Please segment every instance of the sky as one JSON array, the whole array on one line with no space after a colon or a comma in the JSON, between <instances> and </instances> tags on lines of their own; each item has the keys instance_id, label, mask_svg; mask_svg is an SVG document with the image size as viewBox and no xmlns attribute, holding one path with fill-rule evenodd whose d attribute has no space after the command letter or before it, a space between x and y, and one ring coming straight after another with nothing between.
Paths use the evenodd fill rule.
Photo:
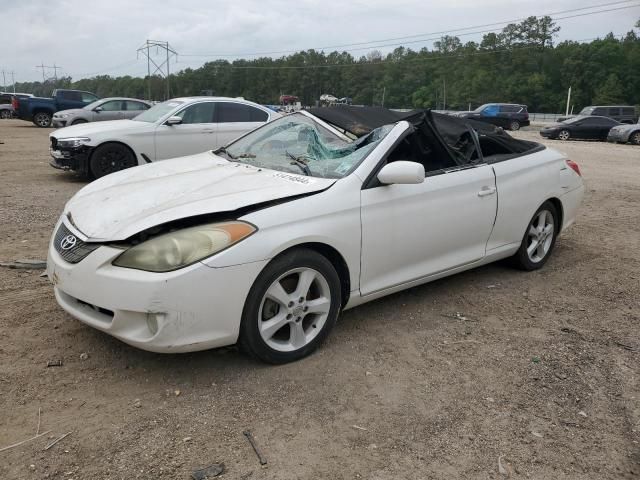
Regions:
<instances>
[{"instance_id":1,"label":"sky","mask_svg":"<svg viewBox=\"0 0 640 480\"><path fill-rule=\"evenodd\" d=\"M214 59L254 58L258 56L278 57L298 50L352 44L339 48L325 48L325 51L345 50L358 57L373 49L371 45L385 45L377 48L384 53L400 45L416 49L432 46L433 40L446 31L459 36L463 42L482 39L482 34L473 32L502 28L507 22L533 15L541 15L577 9L582 10L554 15L559 17L590 13L598 10L617 9L613 11L557 20L561 30L557 40L585 40L603 36L610 32L619 35L629 32L640 17L640 0L617 1L613 0L359 0L352 1L320 0L236 0L230 1L194 0L1 0L3 39L0 43L0 69L5 71L6 84L11 84L9 72L13 71L17 82L42 80L42 70L35 65L58 66L57 76L70 76L75 80L100 74L142 76L146 74L146 60L135 52L148 39L168 41L179 56L171 60L171 71L197 67ZM45 77L53 77L54 69L45 67ZM410 36L402 40L387 40Z\"/></svg>"}]
</instances>

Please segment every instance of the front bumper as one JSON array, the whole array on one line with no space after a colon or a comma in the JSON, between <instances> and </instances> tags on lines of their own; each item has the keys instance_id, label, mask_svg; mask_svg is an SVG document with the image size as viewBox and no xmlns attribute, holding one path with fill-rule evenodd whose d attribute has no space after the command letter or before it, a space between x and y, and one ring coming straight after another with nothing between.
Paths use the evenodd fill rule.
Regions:
<instances>
[{"instance_id":1,"label":"front bumper","mask_svg":"<svg viewBox=\"0 0 640 480\"><path fill-rule=\"evenodd\" d=\"M623 132L609 131L607 138L608 143L609 142L620 143L624 143L628 142L628 136L626 136Z\"/></svg>"},{"instance_id":2,"label":"front bumper","mask_svg":"<svg viewBox=\"0 0 640 480\"><path fill-rule=\"evenodd\" d=\"M50 161L50 165L54 168L64 170L71 170L79 173L85 175L89 174L89 158L93 147L83 146L76 149L56 149L52 147L50 149L50 154L52 158Z\"/></svg>"},{"instance_id":3,"label":"front bumper","mask_svg":"<svg viewBox=\"0 0 640 480\"><path fill-rule=\"evenodd\" d=\"M539 132L542 137L552 139L556 138L558 132L556 131L544 131L542 130Z\"/></svg>"},{"instance_id":4,"label":"front bumper","mask_svg":"<svg viewBox=\"0 0 640 480\"><path fill-rule=\"evenodd\" d=\"M233 344L237 341L243 307L249 291L255 279L267 262L267 260L222 268L213 268L200 263L172 272L154 273L113 266L112 261L121 253L121 249L108 246L100 246L77 264L67 263L57 252L51 242L49 249L46 274L54 285L56 299L61 307L75 318L128 344L147 351L166 353L196 351Z\"/></svg>"},{"instance_id":5,"label":"front bumper","mask_svg":"<svg viewBox=\"0 0 640 480\"><path fill-rule=\"evenodd\" d=\"M66 126L67 122L67 120L62 119L58 119L54 117L52 120L52 126L55 128L62 128Z\"/></svg>"}]
</instances>

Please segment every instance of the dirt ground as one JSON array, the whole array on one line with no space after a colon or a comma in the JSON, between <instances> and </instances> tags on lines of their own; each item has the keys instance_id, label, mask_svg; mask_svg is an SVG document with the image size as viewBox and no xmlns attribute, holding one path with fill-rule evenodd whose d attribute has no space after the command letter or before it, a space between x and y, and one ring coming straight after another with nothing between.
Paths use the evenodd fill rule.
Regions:
<instances>
[{"instance_id":1,"label":"dirt ground","mask_svg":"<svg viewBox=\"0 0 640 480\"><path fill-rule=\"evenodd\" d=\"M543 270L527 274L498 263L396 294L344 313L328 341L318 352L303 361L279 367L260 365L231 348L192 354L163 356L139 351L76 321L57 307L50 284L38 271L0 269L0 448L35 436L41 412L39 431L51 433L0 453L0 479L188 479L193 469L221 462L227 466L223 478L242 479L581 479L640 478L640 147L584 142L544 141L568 153L581 166L588 190L578 222L560 238L553 256ZM1 120L0 129L0 261L46 257L47 241L64 204L85 182L48 166L48 131L17 120ZM250 428L269 463L262 468L242 432ZM72 433L46 451L44 447L67 432ZM517 136L540 140L533 130ZM48 361L62 360L63 366L47 368Z\"/></svg>"}]
</instances>

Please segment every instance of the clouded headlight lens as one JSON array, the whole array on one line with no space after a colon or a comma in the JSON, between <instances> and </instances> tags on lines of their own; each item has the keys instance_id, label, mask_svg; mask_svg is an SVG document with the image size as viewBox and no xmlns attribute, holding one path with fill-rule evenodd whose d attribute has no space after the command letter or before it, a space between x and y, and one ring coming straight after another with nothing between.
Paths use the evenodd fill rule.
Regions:
<instances>
[{"instance_id":1,"label":"clouded headlight lens","mask_svg":"<svg viewBox=\"0 0 640 480\"><path fill-rule=\"evenodd\" d=\"M257 230L254 226L244 222L235 221L203 225L187 228L158 236L128 249L112 262L117 266L155 272L165 272L175 270L187 266L221 251L249 236Z\"/></svg>"},{"instance_id":2,"label":"clouded headlight lens","mask_svg":"<svg viewBox=\"0 0 640 480\"><path fill-rule=\"evenodd\" d=\"M58 139L57 143L59 147L72 148L76 148L81 146L85 144L91 140L87 137L70 137L68 138Z\"/></svg>"}]
</instances>

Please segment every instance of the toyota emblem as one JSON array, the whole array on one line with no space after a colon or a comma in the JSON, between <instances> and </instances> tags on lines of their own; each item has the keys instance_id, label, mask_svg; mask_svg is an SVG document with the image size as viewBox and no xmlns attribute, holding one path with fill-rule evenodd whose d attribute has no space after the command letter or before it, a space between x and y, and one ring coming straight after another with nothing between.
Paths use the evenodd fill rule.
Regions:
<instances>
[{"instance_id":1,"label":"toyota emblem","mask_svg":"<svg viewBox=\"0 0 640 480\"><path fill-rule=\"evenodd\" d=\"M75 236L70 234L66 236L62 239L60 243L60 247L64 250L69 250L76 246L77 240Z\"/></svg>"}]
</instances>

